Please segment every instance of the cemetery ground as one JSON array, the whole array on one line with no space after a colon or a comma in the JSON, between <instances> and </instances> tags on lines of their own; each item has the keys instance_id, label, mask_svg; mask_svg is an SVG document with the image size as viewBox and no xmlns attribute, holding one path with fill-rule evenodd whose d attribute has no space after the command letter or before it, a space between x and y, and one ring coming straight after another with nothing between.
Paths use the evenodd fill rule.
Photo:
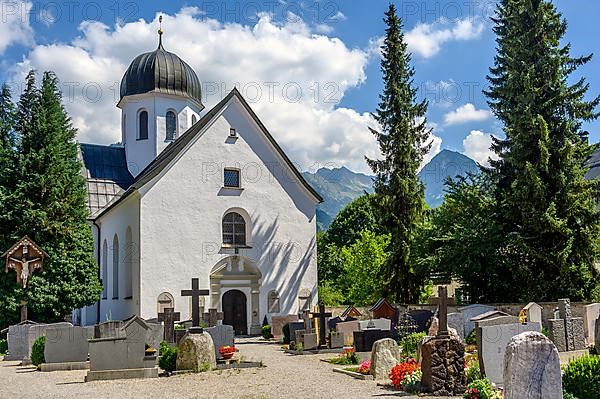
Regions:
<instances>
[{"instance_id":1,"label":"cemetery ground","mask_svg":"<svg viewBox=\"0 0 600 399\"><path fill-rule=\"evenodd\" d=\"M34 367L21 367L18 362L0 361L0 379L2 387L2 398L26 398L138 398L142 397L165 398L235 398L258 399L293 398L327 398L346 397L361 398L374 397L383 398L388 397L417 398L401 392L387 389L372 381L361 381L332 371L336 366L320 360L331 358L331 354L295 356L284 353L279 344L272 342L265 342L260 337L236 339L236 346L247 360L262 360L264 367L215 371L193 374L187 374L151 379L138 379L103 381L84 383L85 370L77 371L37 372Z\"/></svg>"}]
</instances>

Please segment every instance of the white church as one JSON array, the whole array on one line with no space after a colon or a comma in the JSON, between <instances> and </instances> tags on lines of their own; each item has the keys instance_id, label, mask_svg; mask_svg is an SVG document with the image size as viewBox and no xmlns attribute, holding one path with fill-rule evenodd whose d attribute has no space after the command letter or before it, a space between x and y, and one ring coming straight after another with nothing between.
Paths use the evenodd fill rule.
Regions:
<instances>
[{"instance_id":1,"label":"white church","mask_svg":"<svg viewBox=\"0 0 600 399\"><path fill-rule=\"evenodd\" d=\"M192 278L199 278L201 288L211 293L201 299L201 309L215 308L224 313L223 323L233 325L237 334L259 334L264 316L295 314L315 304L317 298L316 207L323 199L304 179L236 88L210 110L206 110L202 102L200 81L193 69L176 55L163 49L161 31L157 50L136 56L122 78L118 106L121 110L121 144L108 146L79 144L87 183L90 218L104 290L98 304L75 312L79 323L89 325L108 320L121 320L135 314L147 319L154 318L168 306L181 313L181 320L191 319L191 298L181 295L181 290L190 290Z\"/></svg>"}]
</instances>

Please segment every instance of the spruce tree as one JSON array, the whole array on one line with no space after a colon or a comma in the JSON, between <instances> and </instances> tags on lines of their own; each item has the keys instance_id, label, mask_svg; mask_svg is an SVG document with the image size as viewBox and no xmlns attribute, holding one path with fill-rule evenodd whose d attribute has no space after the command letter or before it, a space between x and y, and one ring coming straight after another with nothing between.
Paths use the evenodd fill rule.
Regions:
<instances>
[{"instance_id":1,"label":"spruce tree","mask_svg":"<svg viewBox=\"0 0 600 399\"><path fill-rule=\"evenodd\" d=\"M417 175L418 170L424 155L428 152L431 145L429 141L430 130L426 126L427 101L417 102L417 90L413 83L414 70L411 66L411 55L408 51L402 30L402 21L397 15L395 6L391 3L385 15L386 35L382 49L381 69L383 74L384 88L377 110L374 116L382 131L371 130L379 142L382 159L366 159L376 176L374 186L377 196L376 205L383 225L391 237L390 249L391 255L383 268L383 277L388 296L403 303L414 303L417 299L424 280L414 266L411 257L411 248L426 208L424 197L424 187Z\"/></svg>"},{"instance_id":2,"label":"spruce tree","mask_svg":"<svg viewBox=\"0 0 600 399\"><path fill-rule=\"evenodd\" d=\"M26 87L20 99L15 124L19 140L19 160L15 178L15 186L8 201L10 208L10 239L14 240L25 234L30 235L49 255L44 264L44 270L35 272L30 279L27 290L18 287L13 273L10 287L2 287L8 296L2 298L3 308L13 306L12 312L18 314L17 303L22 299L28 299L30 318L39 321L56 321L71 313L72 309L89 305L97 301L101 292L101 286L98 276L98 267L93 256L93 240L87 218L87 198L85 182L81 174L82 167L75 140L76 131L63 107L56 76L50 71L43 74L42 86L37 90L33 73L28 74ZM4 325L13 315L6 315L0 323Z\"/></svg>"},{"instance_id":3,"label":"spruce tree","mask_svg":"<svg viewBox=\"0 0 600 399\"><path fill-rule=\"evenodd\" d=\"M521 298L505 298L515 300L554 300L559 297L569 297L575 301L588 297L598 275L594 265L596 257L596 245L600 231L599 215L596 209L598 183L585 180L584 162L591 152L587 132L582 131L582 122L594 120L599 116L595 111L600 99L585 100L588 85L583 78L570 85L572 73L591 60L591 56L574 58L570 54L570 45L561 44L568 24L550 1L536 0L502 0L498 5L495 25L498 47L498 52L488 78L491 87L487 93L490 106L504 126L505 138L494 142L493 149L500 159L492 163L491 172L496 180L497 221L505 244L498 251L512 260L511 268L504 271L507 278L519 277Z\"/></svg>"}]
</instances>

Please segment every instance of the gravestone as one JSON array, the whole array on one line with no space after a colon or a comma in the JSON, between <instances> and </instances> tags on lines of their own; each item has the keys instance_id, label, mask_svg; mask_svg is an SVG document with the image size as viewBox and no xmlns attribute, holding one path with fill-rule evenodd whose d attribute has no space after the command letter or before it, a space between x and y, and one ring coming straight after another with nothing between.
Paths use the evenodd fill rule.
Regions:
<instances>
[{"instance_id":1,"label":"gravestone","mask_svg":"<svg viewBox=\"0 0 600 399\"><path fill-rule=\"evenodd\" d=\"M220 321L222 321L224 317L224 316L223 312L219 312L214 308L210 308L207 312L203 314L203 320L209 327L213 327L218 325Z\"/></svg>"},{"instance_id":2,"label":"gravestone","mask_svg":"<svg viewBox=\"0 0 600 399\"><path fill-rule=\"evenodd\" d=\"M340 332L336 332L332 331L329 335L329 348L332 349L342 348L344 346L345 340L344 334Z\"/></svg>"},{"instance_id":3,"label":"gravestone","mask_svg":"<svg viewBox=\"0 0 600 399\"><path fill-rule=\"evenodd\" d=\"M564 320L565 328L565 335L567 351L571 351L575 349L575 342L573 325L572 312L570 304L570 299L558 299L559 309L559 314L561 319Z\"/></svg>"},{"instance_id":4,"label":"gravestone","mask_svg":"<svg viewBox=\"0 0 600 399\"><path fill-rule=\"evenodd\" d=\"M108 321L95 325L94 330L94 339L115 337L124 336L123 323L122 321Z\"/></svg>"},{"instance_id":5,"label":"gravestone","mask_svg":"<svg viewBox=\"0 0 600 399\"><path fill-rule=\"evenodd\" d=\"M386 338L390 338L391 333L389 330L373 329L366 329L358 331L354 331L353 334L355 350L357 352L368 352L372 351L372 347L376 341Z\"/></svg>"},{"instance_id":6,"label":"gravestone","mask_svg":"<svg viewBox=\"0 0 600 399\"><path fill-rule=\"evenodd\" d=\"M518 316L500 316L476 322L476 340L477 350L480 355L482 352L482 345L481 347L482 339L482 332L481 327L502 325L511 324L516 324L520 322ZM483 365L481 357L479 355L480 369L483 370Z\"/></svg>"},{"instance_id":7,"label":"gravestone","mask_svg":"<svg viewBox=\"0 0 600 399\"><path fill-rule=\"evenodd\" d=\"M89 345L88 339L92 338L89 330L83 327L75 326L61 326L59 327L51 327L47 329L45 333L46 337L44 353L45 363L48 364L71 363L84 363L88 361ZM80 369L87 368L87 364L80 364L79 366L71 365L66 365L62 368L55 365L51 370L72 370L76 368ZM43 365L41 371L45 371Z\"/></svg>"},{"instance_id":8,"label":"gravestone","mask_svg":"<svg viewBox=\"0 0 600 399\"><path fill-rule=\"evenodd\" d=\"M306 332L305 327L305 323L303 322L292 322L294 323L289 323L290 339L291 341L295 341L296 333L296 331L300 331L301 330L305 332Z\"/></svg>"},{"instance_id":9,"label":"gravestone","mask_svg":"<svg viewBox=\"0 0 600 399\"><path fill-rule=\"evenodd\" d=\"M319 347L325 347L327 343L326 341L327 327L327 318L331 317L332 313L326 311L325 306L321 301L319 304L319 312L313 312L309 315L314 319L318 318L319 334L318 333L319 339Z\"/></svg>"},{"instance_id":10,"label":"gravestone","mask_svg":"<svg viewBox=\"0 0 600 399\"><path fill-rule=\"evenodd\" d=\"M458 308L458 312L463 314L465 324L464 325L464 336L466 337L474 330L475 326L475 321L470 320L473 318L491 311L497 310L493 307L488 305L476 304L472 304L470 305Z\"/></svg>"},{"instance_id":11,"label":"gravestone","mask_svg":"<svg viewBox=\"0 0 600 399\"><path fill-rule=\"evenodd\" d=\"M320 346L318 342L318 337L316 333L305 333L302 338L303 342L303 350L311 350L318 349Z\"/></svg>"},{"instance_id":12,"label":"gravestone","mask_svg":"<svg viewBox=\"0 0 600 399\"><path fill-rule=\"evenodd\" d=\"M272 332L273 336L278 339L280 339L284 336L283 330L283 326L289 323L298 321L298 315L288 315L286 316L272 316L271 322Z\"/></svg>"},{"instance_id":13,"label":"gravestone","mask_svg":"<svg viewBox=\"0 0 600 399\"><path fill-rule=\"evenodd\" d=\"M479 352L480 364L481 372L492 382L496 384L501 384L503 380L503 361L506 348L507 345L513 337L524 332L541 332L541 327L540 323L532 323L522 324L517 322L512 324L506 324L492 325L479 327L481 331L481 352Z\"/></svg>"},{"instance_id":14,"label":"gravestone","mask_svg":"<svg viewBox=\"0 0 600 399\"><path fill-rule=\"evenodd\" d=\"M360 330L373 329L377 329L390 331L391 329L391 320L383 318L378 318L380 319L375 319L369 320L359 321L359 326Z\"/></svg>"},{"instance_id":15,"label":"gravestone","mask_svg":"<svg viewBox=\"0 0 600 399\"><path fill-rule=\"evenodd\" d=\"M430 325L431 320L433 316L432 312L428 310L412 310L407 313L416 321L417 325L417 333L423 332L427 332L428 328Z\"/></svg>"},{"instance_id":16,"label":"gravestone","mask_svg":"<svg viewBox=\"0 0 600 399\"><path fill-rule=\"evenodd\" d=\"M448 323L448 328L454 329L457 333L461 340L464 342L465 338L464 329L464 314L459 312L448 313L447 321Z\"/></svg>"},{"instance_id":17,"label":"gravestone","mask_svg":"<svg viewBox=\"0 0 600 399\"><path fill-rule=\"evenodd\" d=\"M200 329L191 329L182 339L178 346L178 351L176 363L177 370L186 370L196 372L200 372L207 364L210 370L216 369L216 351L214 343L210 334Z\"/></svg>"},{"instance_id":18,"label":"gravestone","mask_svg":"<svg viewBox=\"0 0 600 399\"><path fill-rule=\"evenodd\" d=\"M565 325L564 320L559 318L560 319L548 319L548 331L549 337L555 345L559 352L566 352L568 351L567 347L565 329Z\"/></svg>"},{"instance_id":19,"label":"gravestone","mask_svg":"<svg viewBox=\"0 0 600 399\"><path fill-rule=\"evenodd\" d=\"M589 305L584 306L583 318L584 322L584 330L586 339L589 344L594 344L596 333L595 325L597 320L600 316L600 303L594 303Z\"/></svg>"},{"instance_id":20,"label":"gravestone","mask_svg":"<svg viewBox=\"0 0 600 399\"><path fill-rule=\"evenodd\" d=\"M464 345L458 336L450 333L447 323L447 310L448 304L447 287L441 285L438 289L439 305L439 314L438 331L436 337L426 337L421 346L421 352L422 384L425 391L431 393L435 396L446 396L459 395L464 393L466 385L466 379L464 371Z\"/></svg>"},{"instance_id":21,"label":"gravestone","mask_svg":"<svg viewBox=\"0 0 600 399\"><path fill-rule=\"evenodd\" d=\"M145 350L146 332L149 328L148 324L142 319L136 316L123 325L122 332L113 337L89 339L90 369L85 379L86 382L101 380L107 380L133 378L158 378L157 355L145 356Z\"/></svg>"},{"instance_id":22,"label":"gravestone","mask_svg":"<svg viewBox=\"0 0 600 399\"><path fill-rule=\"evenodd\" d=\"M169 343L175 343L175 331L174 326L176 321L180 321L180 312L174 312L174 308L165 308L163 312L158 314L158 321L164 322L164 340Z\"/></svg>"},{"instance_id":23,"label":"gravestone","mask_svg":"<svg viewBox=\"0 0 600 399\"><path fill-rule=\"evenodd\" d=\"M373 376L375 380L387 380L390 372L392 368L402 361L400 348L395 340L389 338L385 338L374 342L371 353L371 367L370 372Z\"/></svg>"},{"instance_id":24,"label":"gravestone","mask_svg":"<svg viewBox=\"0 0 600 399\"><path fill-rule=\"evenodd\" d=\"M30 364L31 352L32 347L35 341L40 337L46 334L47 329L55 327L72 327L72 324L67 322L59 322L61 323L45 324L39 324L31 325L30 328L25 331L25 345L27 345L27 352L23 359L23 364L25 365Z\"/></svg>"},{"instance_id":25,"label":"gravestone","mask_svg":"<svg viewBox=\"0 0 600 399\"><path fill-rule=\"evenodd\" d=\"M527 322L536 322L541 324L542 322L542 306L534 302L530 302L523 308L523 312Z\"/></svg>"},{"instance_id":26,"label":"gravestone","mask_svg":"<svg viewBox=\"0 0 600 399\"><path fill-rule=\"evenodd\" d=\"M27 336L27 332L31 326L38 324L32 321L25 321L15 325L9 326L7 335L8 353L5 355L4 360L13 361L21 361L29 355Z\"/></svg>"},{"instance_id":27,"label":"gravestone","mask_svg":"<svg viewBox=\"0 0 600 399\"><path fill-rule=\"evenodd\" d=\"M552 319L548 320L549 330L549 336L556 346L559 352L581 350L585 349L585 341L584 322L583 318L577 317L572 317L572 313L569 299L559 299L559 318Z\"/></svg>"},{"instance_id":28,"label":"gravestone","mask_svg":"<svg viewBox=\"0 0 600 399\"><path fill-rule=\"evenodd\" d=\"M305 310L300 314L300 318L303 322L303 328L305 331L312 332L313 330L313 324L310 315L311 311Z\"/></svg>"},{"instance_id":29,"label":"gravestone","mask_svg":"<svg viewBox=\"0 0 600 399\"><path fill-rule=\"evenodd\" d=\"M218 325L220 326L209 327L204 330L211 335L215 349L216 353L215 354L218 359L222 358L222 356L219 352L219 349L224 346L234 346L234 330L233 326L229 325Z\"/></svg>"},{"instance_id":30,"label":"gravestone","mask_svg":"<svg viewBox=\"0 0 600 399\"><path fill-rule=\"evenodd\" d=\"M504 358L503 378L505 399L562 399L562 378L558 351L552 342L542 334L537 332L524 332L512 338L508 344Z\"/></svg>"},{"instance_id":31,"label":"gravestone","mask_svg":"<svg viewBox=\"0 0 600 399\"><path fill-rule=\"evenodd\" d=\"M164 339L164 327L162 324L156 323L147 322L148 328L146 334L145 343L154 349L159 350L160 344Z\"/></svg>"},{"instance_id":32,"label":"gravestone","mask_svg":"<svg viewBox=\"0 0 600 399\"><path fill-rule=\"evenodd\" d=\"M293 340L295 348L301 347L300 346L300 344L303 348L304 342L304 336L306 333L306 331L304 330L295 330Z\"/></svg>"},{"instance_id":33,"label":"gravestone","mask_svg":"<svg viewBox=\"0 0 600 399\"><path fill-rule=\"evenodd\" d=\"M360 331L360 322L356 320L357 321L350 321L338 323L336 327L338 333L343 334L344 338L344 345L352 346L354 343L354 335L353 335L355 331Z\"/></svg>"},{"instance_id":34,"label":"gravestone","mask_svg":"<svg viewBox=\"0 0 600 399\"><path fill-rule=\"evenodd\" d=\"M337 330L337 325L340 323L357 320L353 317L349 316L345 318L339 317L332 318L328 320L327 325L330 331Z\"/></svg>"}]
</instances>

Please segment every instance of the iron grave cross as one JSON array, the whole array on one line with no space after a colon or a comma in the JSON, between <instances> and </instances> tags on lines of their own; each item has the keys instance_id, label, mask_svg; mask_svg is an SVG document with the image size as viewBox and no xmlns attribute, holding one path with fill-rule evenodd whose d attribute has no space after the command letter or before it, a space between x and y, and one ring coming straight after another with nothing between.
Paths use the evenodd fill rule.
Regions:
<instances>
[{"instance_id":1,"label":"iron grave cross","mask_svg":"<svg viewBox=\"0 0 600 399\"><path fill-rule=\"evenodd\" d=\"M327 345L326 338L326 325L327 321L326 318L331 317L332 313L325 311L325 305L321 302L319 305L319 312L317 313L314 312L310 314L313 318L319 318L319 346L323 347Z\"/></svg>"},{"instance_id":2,"label":"iron grave cross","mask_svg":"<svg viewBox=\"0 0 600 399\"><path fill-rule=\"evenodd\" d=\"M199 302L200 296L205 296L210 294L209 290L199 290L199 278L192 278L192 290L182 290L181 293L182 296L192 296L192 327L200 327L200 319Z\"/></svg>"},{"instance_id":3,"label":"iron grave cross","mask_svg":"<svg viewBox=\"0 0 600 399\"><path fill-rule=\"evenodd\" d=\"M174 325L176 321L180 321L180 312L174 312L174 308L165 308L163 312L158 314L158 321L164 322L164 339L169 343L175 343L174 334Z\"/></svg>"}]
</instances>

